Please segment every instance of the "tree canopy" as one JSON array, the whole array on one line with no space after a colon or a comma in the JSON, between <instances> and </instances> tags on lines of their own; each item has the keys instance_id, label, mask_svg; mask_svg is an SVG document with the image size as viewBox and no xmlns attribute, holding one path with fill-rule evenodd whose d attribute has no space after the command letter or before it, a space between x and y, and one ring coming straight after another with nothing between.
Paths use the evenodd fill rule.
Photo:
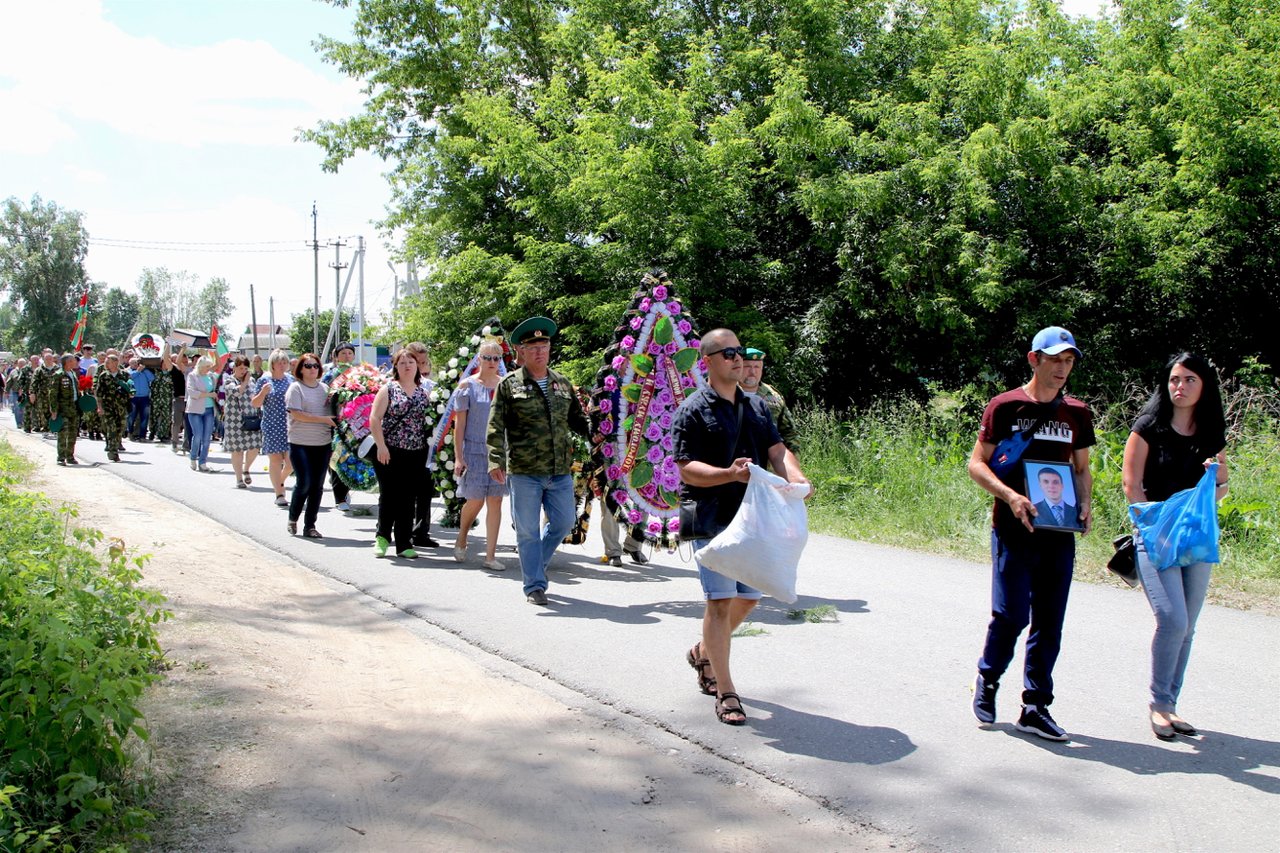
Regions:
<instances>
[{"instance_id":1,"label":"tree canopy","mask_svg":"<svg viewBox=\"0 0 1280 853\"><path fill-rule=\"evenodd\" d=\"M1053 323L1074 329L1087 355L1083 379L1101 390L1141 376L1179 347L1203 350L1229 371L1254 355L1273 366L1280 356L1277 253L1280 249L1280 80L1272 64L1280 45L1280 1L1124 0L1112 18L1068 19L1051 0L984 2L977 0L755 0L636 2L632 0L473 0L458 4L360 0L352 40L323 39L322 54L368 87L364 111L309 130L333 169L359 149L388 159L395 201L386 224L406 232L406 248L429 273L407 323L436 341L452 341L493 313L512 323L531 313L549 313L563 328L563 359L585 379L646 268L664 267L703 328L725 324L770 355L770 376L799 396L837 405L938 382L1008 381L1025 373L1023 354L1036 328Z\"/></svg>"},{"instance_id":2,"label":"tree canopy","mask_svg":"<svg viewBox=\"0 0 1280 853\"><path fill-rule=\"evenodd\" d=\"M5 201L0 219L0 292L7 292L9 302L15 311L7 337L11 344L23 351L39 351L46 346L60 352L67 349L79 302L88 286L84 265L88 238L80 212L62 209L52 202L45 202L37 194L28 207L12 196Z\"/></svg>"}]
</instances>

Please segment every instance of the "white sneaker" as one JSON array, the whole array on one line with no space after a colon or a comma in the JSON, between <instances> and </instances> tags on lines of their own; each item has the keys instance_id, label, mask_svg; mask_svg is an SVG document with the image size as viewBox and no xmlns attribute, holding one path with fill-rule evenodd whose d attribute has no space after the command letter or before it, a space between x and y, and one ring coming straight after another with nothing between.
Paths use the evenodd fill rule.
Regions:
<instances>
[{"instance_id":1,"label":"white sneaker","mask_svg":"<svg viewBox=\"0 0 1280 853\"><path fill-rule=\"evenodd\" d=\"M349 512L351 509L350 505L348 501L343 501L335 504L335 509L342 512Z\"/></svg>"},{"instance_id":2,"label":"white sneaker","mask_svg":"<svg viewBox=\"0 0 1280 853\"><path fill-rule=\"evenodd\" d=\"M485 560L482 564L484 568L494 571L504 571L506 567L503 563L496 559L491 560Z\"/></svg>"},{"instance_id":3,"label":"white sneaker","mask_svg":"<svg viewBox=\"0 0 1280 853\"><path fill-rule=\"evenodd\" d=\"M453 550L455 562L464 563L467 558L467 549L465 544L460 545L456 543Z\"/></svg>"},{"instance_id":4,"label":"white sneaker","mask_svg":"<svg viewBox=\"0 0 1280 853\"><path fill-rule=\"evenodd\" d=\"M194 471L198 470L198 464L196 460L192 459L191 458L190 463L190 468Z\"/></svg>"}]
</instances>

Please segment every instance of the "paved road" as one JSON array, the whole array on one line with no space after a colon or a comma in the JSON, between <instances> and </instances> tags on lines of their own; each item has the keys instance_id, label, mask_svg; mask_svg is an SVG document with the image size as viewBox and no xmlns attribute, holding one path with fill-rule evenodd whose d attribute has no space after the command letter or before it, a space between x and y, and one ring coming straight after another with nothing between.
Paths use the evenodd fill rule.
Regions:
<instances>
[{"instance_id":1,"label":"paved road","mask_svg":"<svg viewBox=\"0 0 1280 853\"><path fill-rule=\"evenodd\" d=\"M701 604L693 566L674 554L656 554L650 566L614 569L598 564L599 540L561 550L552 566L549 609L525 604L513 552L499 549L511 569L500 575L452 561L451 534L442 531L440 553L417 561L375 560L370 550L374 519L321 512L322 543L286 536L284 511L273 507L265 473L255 477L251 491L236 490L225 453L210 456L220 474L197 474L164 447L131 444L122 464L106 464L98 442L81 442L80 456L232 527L252 539L446 630L483 652L500 656L758 772L861 822L892 832L917 845L952 850L1275 850L1280 828L1280 628L1275 618L1213 606L1204 611L1180 711L1203 729L1203 737L1166 744L1153 739L1146 719L1145 696L1152 618L1141 593L1077 583L1073 589L1057 676L1056 719L1074 735L1070 744L1054 744L1014 732L1018 678L1007 676L996 727L981 730L969 714L970 689L988 608L988 566L820 536L812 537L800 569L800 601L790 607L765 600L752 621L763 633L734 642L735 677L751 719L744 729L719 725L682 657L700 631ZM791 607L835 606L839 622L812 624L787 619ZM513 544L512 531L504 524L503 545Z\"/></svg>"}]
</instances>

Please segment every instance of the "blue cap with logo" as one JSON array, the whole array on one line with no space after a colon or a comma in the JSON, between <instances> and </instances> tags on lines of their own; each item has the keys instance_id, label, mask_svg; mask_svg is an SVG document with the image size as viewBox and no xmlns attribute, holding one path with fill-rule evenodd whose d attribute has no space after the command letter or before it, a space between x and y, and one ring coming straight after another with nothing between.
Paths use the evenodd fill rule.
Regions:
<instances>
[{"instance_id":1,"label":"blue cap with logo","mask_svg":"<svg viewBox=\"0 0 1280 853\"><path fill-rule=\"evenodd\" d=\"M1031 349L1037 352L1043 352L1048 355L1055 355L1068 350L1074 351L1077 358L1083 358L1082 352L1076 344L1074 337L1067 329L1056 326L1050 326L1039 331L1033 339Z\"/></svg>"}]
</instances>

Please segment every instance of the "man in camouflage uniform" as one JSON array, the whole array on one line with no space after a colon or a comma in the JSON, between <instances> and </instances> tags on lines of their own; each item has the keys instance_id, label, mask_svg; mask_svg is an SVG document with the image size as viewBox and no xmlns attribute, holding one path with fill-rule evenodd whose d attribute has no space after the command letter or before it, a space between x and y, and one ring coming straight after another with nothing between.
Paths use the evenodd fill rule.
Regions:
<instances>
[{"instance_id":1,"label":"man in camouflage uniform","mask_svg":"<svg viewBox=\"0 0 1280 853\"><path fill-rule=\"evenodd\" d=\"M151 386L152 407L149 428L149 437L156 442L168 442L170 437L172 417L173 387L172 379L168 370L158 370Z\"/></svg>"},{"instance_id":2,"label":"man in camouflage uniform","mask_svg":"<svg viewBox=\"0 0 1280 853\"><path fill-rule=\"evenodd\" d=\"M18 358L15 368L8 377L8 390L13 394L15 425L29 433L31 428L25 424L24 415L28 401L27 390L31 375L31 370L26 358Z\"/></svg>"},{"instance_id":3,"label":"man in camouflage uniform","mask_svg":"<svg viewBox=\"0 0 1280 853\"><path fill-rule=\"evenodd\" d=\"M111 353L106 356L105 366L100 367L95 377L94 388L99 419L106 436L106 450L110 461L120 462L119 454L123 449L123 438L130 401L132 395L124 372L120 370L118 354Z\"/></svg>"},{"instance_id":4,"label":"man in camouflage uniform","mask_svg":"<svg viewBox=\"0 0 1280 853\"><path fill-rule=\"evenodd\" d=\"M576 514L573 477L574 447L569 434L571 430L589 439L589 422L569 379L548 367L551 340L558 327L546 317L533 317L519 324L511 335L518 345L522 366L504 377L495 391L487 435L490 476L498 483L509 483L525 596L530 604L546 605L546 570L554 552L574 524ZM541 524L544 510L548 521Z\"/></svg>"},{"instance_id":5,"label":"man in camouflage uniform","mask_svg":"<svg viewBox=\"0 0 1280 853\"><path fill-rule=\"evenodd\" d=\"M48 424L52 407L54 386L61 371L56 356L47 348L42 355L42 364L34 373L30 382L28 395L30 403L26 416L32 420L32 430L47 434L49 433Z\"/></svg>"},{"instance_id":6,"label":"man in camouflage uniform","mask_svg":"<svg viewBox=\"0 0 1280 853\"><path fill-rule=\"evenodd\" d=\"M764 352L755 348L747 348L745 352L740 386L747 395L758 395L769 410L785 446L794 454L797 449L797 431L793 417L782 396L772 387L762 381Z\"/></svg>"},{"instance_id":7,"label":"man in camouflage uniform","mask_svg":"<svg viewBox=\"0 0 1280 853\"><path fill-rule=\"evenodd\" d=\"M49 394L50 404L50 419L62 418L62 425L57 437L58 464L63 466L79 464L74 455L79 430L78 385L78 357L68 352L61 357L61 370L51 381Z\"/></svg>"}]
</instances>

